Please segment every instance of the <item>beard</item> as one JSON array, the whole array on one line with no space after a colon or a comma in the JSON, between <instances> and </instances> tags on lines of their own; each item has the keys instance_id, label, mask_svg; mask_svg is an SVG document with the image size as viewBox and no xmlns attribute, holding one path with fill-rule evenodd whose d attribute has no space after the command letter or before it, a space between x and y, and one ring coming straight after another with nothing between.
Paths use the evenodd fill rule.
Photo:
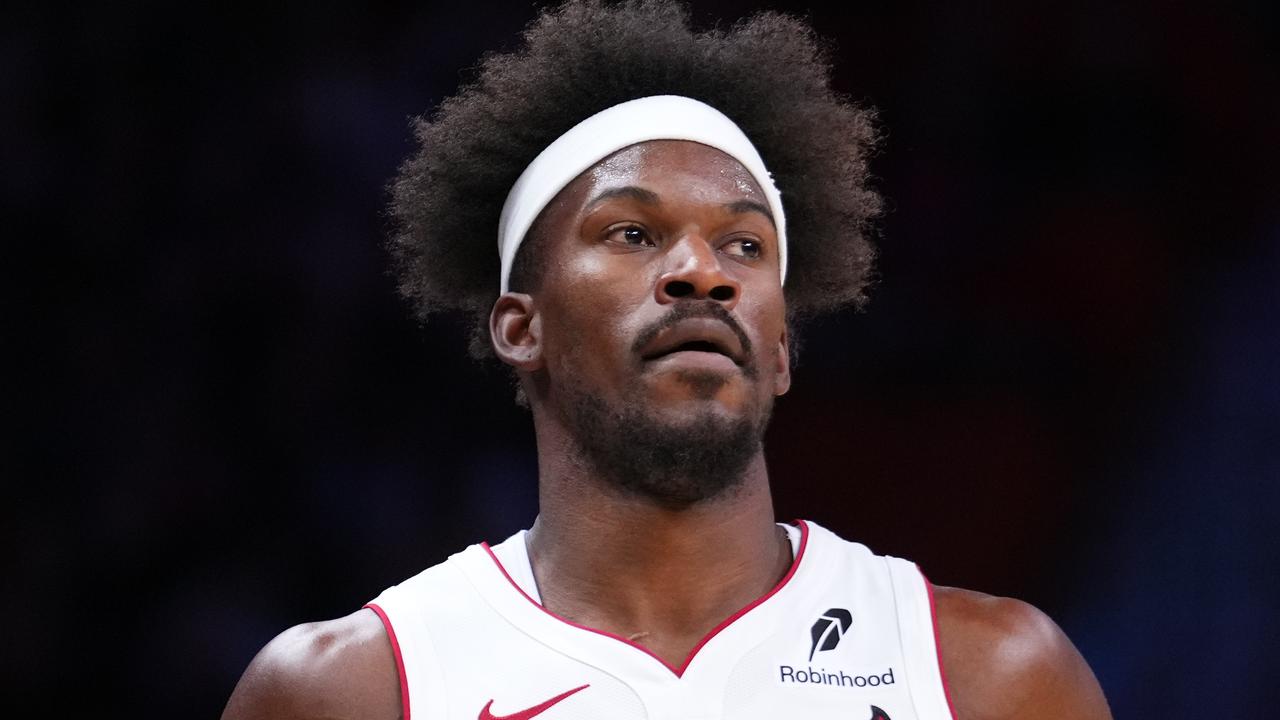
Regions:
<instances>
[{"instance_id":1,"label":"beard","mask_svg":"<svg viewBox=\"0 0 1280 720\"><path fill-rule=\"evenodd\" d=\"M759 450L772 404L755 415L729 419L709 411L681 423L665 422L649 413L641 402L622 403L619 407L610 407L596 395L576 392L566 414L570 430L595 476L609 485L672 509L679 509L726 494L741 485L748 465Z\"/></svg>"},{"instance_id":2,"label":"beard","mask_svg":"<svg viewBox=\"0 0 1280 720\"><path fill-rule=\"evenodd\" d=\"M750 404L739 417L727 417L710 409L679 421L668 420L653 412L637 381L613 406L588 388L572 382L567 388L564 418L591 471L605 484L671 509L679 509L730 493L742 484L747 467L758 452L772 411L773 397ZM651 328L637 340L637 348L660 329L685 317L707 315L726 321L740 334L749 351L751 345L732 318L720 308L681 307L658 326ZM691 385L695 396L710 399L724 379L690 372L682 379ZM744 366L744 375L753 380L758 373L753 361Z\"/></svg>"}]
</instances>

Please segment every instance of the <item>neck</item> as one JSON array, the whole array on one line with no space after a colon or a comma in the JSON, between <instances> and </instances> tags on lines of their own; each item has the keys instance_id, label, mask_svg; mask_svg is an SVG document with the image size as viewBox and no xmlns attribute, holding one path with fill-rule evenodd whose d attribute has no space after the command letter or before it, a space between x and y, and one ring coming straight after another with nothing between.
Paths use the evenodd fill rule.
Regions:
<instances>
[{"instance_id":1,"label":"neck","mask_svg":"<svg viewBox=\"0 0 1280 720\"><path fill-rule=\"evenodd\" d=\"M617 487L592 472L564 434L539 432L540 514L528 537L529 554L545 608L577 623L634 640L674 667L680 667L691 650L717 625L773 588L789 570L792 561L790 544L775 524L763 451L758 450L738 484L719 496L674 509Z\"/></svg>"}]
</instances>

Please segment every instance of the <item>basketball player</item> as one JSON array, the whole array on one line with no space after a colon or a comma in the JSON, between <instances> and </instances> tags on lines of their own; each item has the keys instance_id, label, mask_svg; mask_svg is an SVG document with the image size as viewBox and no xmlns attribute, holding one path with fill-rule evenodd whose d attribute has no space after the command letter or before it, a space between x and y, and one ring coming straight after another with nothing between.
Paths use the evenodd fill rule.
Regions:
<instances>
[{"instance_id":1,"label":"basketball player","mask_svg":"<svg viewBox=\"0 0 1280 720\"><path fill-rule=\"evenodd\" d=\"M869 114L829 90L825 59L805 24L769 13L726 31L693 34L683 9L665 0L613 6L577 1L545 13L528 29L522 50L486 59L478 79L419 126L420 153L401 168L393 208L401 228L392 244L403 288L422 314L461 308L482 317L478 346L512 367L534 421L538 452L540 512L532 527L494 546L478 544L404 582L345 618L295 627L278 636L253 660L230 700L223 718L395 718L427 720L782 718L878 720L1109 719L1107 704L1088 666L1053 621L1023 602L930 585L915 565L842 540L813 522L775 523L761 440L774 398L788 391L792 318L861 301L873 252L865 234L880 202L865 180L873 136Z\"/></svg>"}]
</instances>

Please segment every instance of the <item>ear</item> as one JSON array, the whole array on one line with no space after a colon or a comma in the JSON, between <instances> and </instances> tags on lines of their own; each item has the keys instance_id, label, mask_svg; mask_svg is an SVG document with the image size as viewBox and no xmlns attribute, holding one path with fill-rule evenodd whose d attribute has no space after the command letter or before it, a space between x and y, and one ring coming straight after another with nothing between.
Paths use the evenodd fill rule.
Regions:
<instances>
[{"instance_id":1,"label":"ear","mask_svg":"<svg viewBox=\"0 0 1280 720\"><path fill-rule=\"evenodd\" d=\"M775 381L774 396L781 396L788 392L791 383L790 358L791 360L787 328L784 328L778 344L775 366Z\"/></svg>"},{"instance_id":2,"label":"ear","mask_svg":"<svg viewBox=\"0 0 1280 720\"><path fill-rule=\"evenodd\" d=\"M506 293L496 301L490 315L489 330L494 352L501 361L521 371L532 372L541 368L543 364L540 340L540 315L536 312L532 296L521 293Z\"/></svg>"}]
</instances>

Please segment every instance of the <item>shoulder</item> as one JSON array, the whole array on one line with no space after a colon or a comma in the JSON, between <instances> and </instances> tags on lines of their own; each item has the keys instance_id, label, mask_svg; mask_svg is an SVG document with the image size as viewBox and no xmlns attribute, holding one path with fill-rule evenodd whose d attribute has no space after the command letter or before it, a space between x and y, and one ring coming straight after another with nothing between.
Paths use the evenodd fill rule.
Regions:
<instances>
[{"instance_id":1,"label":"shoulder","mask_svg":"<svg viewBox=\"0 0 1280 720\"><path fill-rule=\"evenodd\" d=\"M363 718L392 720L401 716L399 676L393 651L379 618L372 610L364 609L339 619L295 626L283 632L264 647L252 661L237 685L222 716L223 720L298 719L324 718L328 720Z\"/></svg>"},{"instance_id":2,"label":"shoulder","mask_svg":"<svg viewBox=\"0 0 1280 720\"><path fill-rule=\"evenodd\" d=\"M934 587L940 655L958 720L1002 720L1010 717L1025 720L1063 720L1106 719L1112 718L1098 682L1082 656L1055 622L1037 608L1022 601L948 587Z\"/></svg>"}]
</instances>

